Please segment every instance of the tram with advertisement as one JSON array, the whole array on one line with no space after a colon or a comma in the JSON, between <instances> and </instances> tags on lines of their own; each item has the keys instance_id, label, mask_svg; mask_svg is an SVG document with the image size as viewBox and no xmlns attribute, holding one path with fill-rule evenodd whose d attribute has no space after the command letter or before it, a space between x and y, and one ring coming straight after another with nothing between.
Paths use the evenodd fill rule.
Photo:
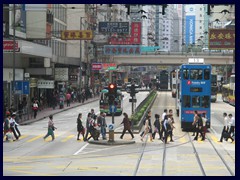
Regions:
<instances>
[{"instance_id":1,"label":"tram with advertisement","mask_svg":"<svg viewBox=\"0 0 240 180\"><path fill-rule=\"evenodd\" d=\"M108 87L105 87L100 93L100 101L99 99L100 112L103 112L107 114L108 115L110 115L111 114L109 104ZM117 92L117 98L116 96L114 101L116 108L116 113L115 111L114 115L118 115L120 116L122 114L123 110L123 99L124 95L122 93L120 89L122 88L120 87L118 87Z\"/></svg>"},{"instance_id":2,"label":"tram with advertisement","mask_svg":"<svg viewBox=\"0 0 240 180\"><path fill-rule=\"evenodd\" d=\"M230 76L230 83L228 84L224 84L222 87L222 98L223 102L229 103L231 105L235 106L235 74L234 74Z\"/></svg>"},{"instance_id":3,"label":"tram with advertisement","mask_svg":"<svg viewBox=\"0 0 240 180\"><path fill-rule=\"evenodd\" d=\"M204 59L198 58L189 58L189 64L184 64L180 66L180 77L179 98L180 105L179 109L181 124L181 128L184 130L192 130L193 127L192 124L194 117L194 111L197 111L201 115L205 112L207 120L206 125L209 129L211 121L211 102L210 104L211 98L211 65L207 64L204 64Z\"/></svg>"}]
</instances>

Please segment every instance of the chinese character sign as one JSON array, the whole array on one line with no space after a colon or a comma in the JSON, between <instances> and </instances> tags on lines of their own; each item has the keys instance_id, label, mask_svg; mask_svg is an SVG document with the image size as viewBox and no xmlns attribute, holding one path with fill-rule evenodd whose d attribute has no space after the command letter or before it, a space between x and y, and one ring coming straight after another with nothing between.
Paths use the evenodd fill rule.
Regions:
<instances>
[{"instance_id":1,"label":"chinese character sign","mask_svg":"<svg viewBox=\"0 0 240 180\"><path fill-rule=\"evenodd\" d=\"M61 39L64 40L92 40L93 38L93 34L92 30L64 30L66 31L61 31Z\"/></svg>"},{"instance_id":2,"label":"chinese character sign","mask_svg":"<svg viewBox=\"0 0 240 180\"><path fill-rule=\"evenodd\" d=\"M99 32L102 33L127 33L128 35L129 31L129 22L99 22Z\"/></svg>"},{"instance_id":3,"label":"chinese character sign","mask_svg":"<svg viewBox=\"0 0 240 180\"><path fill-rule=\"evenodd\" d=\"M231 29L209 29L209 49L235 49L235 30Z\"/></svg>"},{"instance_id":4,"label":"chinese character sign","mask_svg":"<svg viewBox=\"0 0 240 180\"><path fill-rule=\"evenodd\" d=\"M129 45L131 46L125 45L105 45L104 48L104 54L107 55L141 55L141 46L139 45Z\"/></svg>"}]
</instances>

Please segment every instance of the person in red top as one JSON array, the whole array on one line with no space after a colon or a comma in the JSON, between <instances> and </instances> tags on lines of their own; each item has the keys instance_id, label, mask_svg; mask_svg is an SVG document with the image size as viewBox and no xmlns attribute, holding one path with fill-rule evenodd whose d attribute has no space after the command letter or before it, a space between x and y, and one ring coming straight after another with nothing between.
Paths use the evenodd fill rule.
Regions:
<instances>
[{"instance_id":1,"label":"person in red top","mask_svg":"<svg viewBox=\"0 0 240 180\"><path fill-rule=\"evenodd\" d=\"M67 103L67 107L70 106L71 94L68 92L66 95Z\"/></svg>"}]
</instances>

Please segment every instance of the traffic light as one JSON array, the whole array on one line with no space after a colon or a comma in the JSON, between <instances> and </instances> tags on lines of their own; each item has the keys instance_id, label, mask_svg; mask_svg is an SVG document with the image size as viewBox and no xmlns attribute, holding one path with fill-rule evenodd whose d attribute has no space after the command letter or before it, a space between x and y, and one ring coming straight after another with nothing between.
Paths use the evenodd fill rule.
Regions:
<instances>
[{"instance_id":1,"label":"traffic light","mask_svg":"<svg viewBox=\"0 0 240 180\"><path fill-rule=\"evenodd\" d=\"M165 7L166 9L168 5L166 4L162 4L162 15L165 15Z\"/></svg>"},{"instance_id":2,"label":"traffic light","mask_svg":"<svg viewBox=\"0 0 240 180\"><path fill-rule=\"evenodd\" d=\"M135 84L132 84L130 88L130 96L132 97L136 96L134 95L140 91L136 90Z\"/></svg>"},{"instance_id":3,"label":"traffic light","mask_svg":"<svg viewBox=\"0 0 240 180\"><path fill-rule=\"evenodd\" d=\"M116 97L117 95L117 85L112 83L111 82L108 86L109 95L112 95Z\"/></svg>"}]
</instances>

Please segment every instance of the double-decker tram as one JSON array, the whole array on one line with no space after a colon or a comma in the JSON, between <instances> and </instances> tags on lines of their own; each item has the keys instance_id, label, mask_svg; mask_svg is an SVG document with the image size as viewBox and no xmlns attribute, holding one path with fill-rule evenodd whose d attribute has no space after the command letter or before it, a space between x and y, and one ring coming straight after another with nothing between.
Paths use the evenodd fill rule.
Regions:
<instances>
[{"instance_id":1,"label":"double-decker tram","mask_svg":"<svg viewBox=\"0 0 240 180\"><path fill-rule=\"evenodd\" d=\"M164 70L163 69L160 73L160 78L159 76L160 84L159 86L161 90L168 90L168 71Z\"/></svg>"},{"instance_id":2,"label":"double-decker tram","mask_svg":"<svg viewBox=\"0 0 240 180\"><path fill-rule=\"evenodd\" d=\"M109 98L108 92L108 87L106 87L101 91L100 96L99 104L100 108L100 112L103 112L107 114L108 115L112 114L110 113ZM116 106L116 110L115 115L121 115L123 111L123 98L124 96L120 90L121 87L118 87L117 93L117 97L115 97L114 104Z\"/></svg>"},{"instance_id":3,"label":"double-decker tram","mask_svg":"<svg viewBox=\"0 0 240 180\"><path fill-rule=\"evenodd\" d=\"M228 97L229 103L230 104L234 106L235 106L235 74L233 74L230 76L229 91Z\"/></svg>"},{"instance_id":4,"label":"double-decker tram","mask_svg":"<svg viewBox=\"0 0 240 180\"><path fill-rule=\"evenodd\" d=\"M193 126L192 127L192 123L194 118L194 111L197 111L201 116L204 112L206 114L207 122L206 124L208 128L210 127L211 109L210 103L211 99L211 65L207 64L203 64L204 59L197 60L198 64L194 63L196 62L191 62L194 61L194 57L189 59L193 59L193 60L189 60L190 64L184 64L180 66L180 94L179 92L180 98L180 106L179 113L180 111L181 128L184 130L191 130ZM202 62L202 64L199 63Z\"/></svg>"},{"instance_id":5,"label":"double-decker tram","mask_svg":"<svg viewBox=\"0 0 240 180\"><path fill-rule=\"evenodd\" d=\"M170 78L171 76L170 80L170 84L172 93L172 97L175 98L176 98L177 84L177 75L176 74L177 70L173 70L170 74Z\"/></svg>"},{"instance_id":6,"label":"double-decker tram","mask_svg":"<svg viewBox=\"0 0 240 180\"><path fill-rule=\"evenodd\" d=\"M217 98L218 87L217 86L217 74L211 74L211 102L216 102Z\"/></svg>"}]
</instances>

